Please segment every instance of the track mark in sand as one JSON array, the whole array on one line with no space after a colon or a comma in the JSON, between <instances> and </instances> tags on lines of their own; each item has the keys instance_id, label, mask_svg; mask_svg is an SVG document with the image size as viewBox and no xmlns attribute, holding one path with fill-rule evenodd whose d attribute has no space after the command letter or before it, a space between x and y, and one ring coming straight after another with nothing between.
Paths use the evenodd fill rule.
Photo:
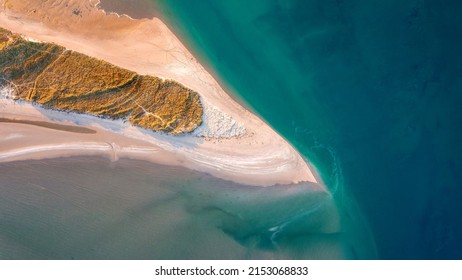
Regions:
<instances>
[{"instance_id":1,"label":"track mark in sand","mask_svg":"<svg viewBox=\"0 0 462 280\"><path fill-rule=\"evenodd\" d=\"M0 123L17 123L21 124L32 125L46 128L50 129L57 130L74 133L89 134L96 134L96 131L88 128L76 126L68 125L57 124L49 122L41 121L22 120L5 118L0 118Z\"/></svg>"}]
</instances>

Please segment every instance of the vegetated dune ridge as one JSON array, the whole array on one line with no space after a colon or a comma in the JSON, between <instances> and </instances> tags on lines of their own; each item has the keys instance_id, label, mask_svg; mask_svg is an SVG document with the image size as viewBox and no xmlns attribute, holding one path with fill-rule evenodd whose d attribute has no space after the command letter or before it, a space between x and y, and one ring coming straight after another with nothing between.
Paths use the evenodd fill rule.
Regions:
<instances>
[{"instance_id":1,"label":"vegetated dune ridge","mask_svg":"<svg viewBox=\"0 0 462 280\"><path fill-rule=\"evenodd\" d=\"M29 41L0 27L0 86L14 86L15 98L36 102L48 108L61 109L92 114L113 119L126 118L135 125L145 128L174 134L190 132L200 125L202 121L201 116L203 112L198 94L173 81L164 81L156 77L138 75L134 72L122 69L105 62L64 48L53 44Z\"/></svg>"},{"instance_id":2,"label":"vegetated dune ridge","mask_svg":"<svg viewBox=\"0 0 462 280\"><path fill-rule=\"evenodd\" d=\"M203 108L202 124L191 133L179 136L162 134L135 127L122 120L109 120L89 115L50 111L22 102L14 102L7 98L12 93L12 88L3 88L0 109L0 117L55 122L69 122L95 129L97 134L82 134L69 136L65 131L48 130L47 135L54 134L58 137L47 137L38 141L27 136L33 135L31 131L15 131L16 127L23 129L24 124L8 124L8 135L4 133L3 141L11 141L0 149L0 160L4 161L28 158L39 158L81 154L109 154L116 158L120 156L142 159L167 164L176 164L240 183L258 186L318 181L304 159L294 150L292 146L260 119L229 97L209 73L201 66L168 28L158 18L139 20L113 14L107 14L96 7L97 1L75 0L66 1L9 0L0 2L0 26L23 36L26 40L39 41L57 44L67 49L106 61L111 64L140 74L174 80L200 95L200 101ZM310 184L322 190L326 190L322 184ZM80 152L76 147L78 142L83 143ZM73 149L66 150L66 143ZM45 128L33 127L37 131Z\"/></svg>"}]
</instances>

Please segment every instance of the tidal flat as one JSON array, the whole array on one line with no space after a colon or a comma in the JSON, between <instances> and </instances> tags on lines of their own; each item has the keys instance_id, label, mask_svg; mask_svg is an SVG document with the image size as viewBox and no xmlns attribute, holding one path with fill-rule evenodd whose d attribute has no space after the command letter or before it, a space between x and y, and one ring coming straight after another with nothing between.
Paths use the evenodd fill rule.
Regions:
<instances>
[{"instance_id":1,"label":"tidal flat","mask_svg":"<svg viewBox=\"0 0 462 280\"><path fill-rule=\"evenodd\" d=\"M339 226L339 219L332 197L324 191L317 191L307 187L307 183L263 188L241 185L180 167L153 164L145 161L122 159L114 162L104 157L71 157L51 159L8 162L0 164L0 194L0 259L320 259L344 258L341 241L344 237Z\"/></svg>"}]
</instances>

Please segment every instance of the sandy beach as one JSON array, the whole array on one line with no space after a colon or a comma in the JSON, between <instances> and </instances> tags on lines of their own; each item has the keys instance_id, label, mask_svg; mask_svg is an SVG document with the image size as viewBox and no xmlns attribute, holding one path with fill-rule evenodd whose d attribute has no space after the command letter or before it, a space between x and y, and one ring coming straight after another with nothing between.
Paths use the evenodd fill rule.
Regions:
<instances>
[{"instance_id":1,"label":"sandy beach","mask_svg":"<svg viewBox=\"0 0 462 280\"><path fill-rule=\"evenodd\" d=\"M0 89L0 118L8 121L0 121L0 162L27 159L35 159L79 155L105 155L116 161L120 157L148 160L160 164L179 165L239 183L258 186L296 183L305 181L318 182L309 166L293 147L264 122L232 99L190 53L164 23L157 18L140 20L114 14L108 14L97 8L97 1L79 0L59 1L20 0L0 1L0 26L30 39L59 44L70 50L77 51L135 72L175 80L199 93L204 107L204 123L191 134L176 136L153 132L135 127L124 121L112 121L88 115L48 110L26 102L15 102L7 96L8 89ZM83 127L95 133L84 133L68 126ZM320 184L316 184L321 189L325 188Z\"/></svg>"}]
</instances>

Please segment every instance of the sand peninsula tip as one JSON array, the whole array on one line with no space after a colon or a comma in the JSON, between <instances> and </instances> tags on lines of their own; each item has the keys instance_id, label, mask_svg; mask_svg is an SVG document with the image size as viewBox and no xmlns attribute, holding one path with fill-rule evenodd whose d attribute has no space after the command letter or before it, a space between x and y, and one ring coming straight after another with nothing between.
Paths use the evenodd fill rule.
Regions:
<instances>
[{"instance_id":1,"label":"sand peninsula tip","mask_svg":"<svg viewBox=\"0 0 462 280\"><path fill-rule=\"evenodd\" d=\"M199 94L201 107L194 111L201 124L190 133L183 133L182 137L152 132L129 125L130 115L118 121L99 117L95 114L68 114L63 110L42 110L31 102L15 102L8 98L18 92L13 86L0 88L0 116L4 118L78 125L95 130L95 134L78 134L32 126L4 124L5 132L12 137L20 131L28 136L11 141L10 146L1 144L0 161L12 161L20 159L33 159L78 155L105 155L114 159L126 157L151 161L156 163L182 166L224 179L251 186L269 186L300 183L317 190L327 191L314 175L307 163L289 143L256 115L235 101L189 51L167 25L158 18L138 20L102 11L96 5L97 0L44 1L40 0L8 0L8 5L0 6L0 26L22 36L25 41L46 42L64 47L62 51L79 53L108 62L110 66L116 66L140 74L172 80ZM143 111L134 101L126 100L128 104ZM107 109L121 110L116 106L107 103ZM72 12L76 9L82 11L78 16ZM86 96L77 98L79 102L86 100ZM190 125L190 120L179 119ZM26 82L18 78L18 84ZM87 97L94 97L94 92Z\"/></svg>"},{"instance_id":2,"label":"sand peninsula tip","mask_svg":"<svg viewBox=\"0 0 462 280\"><path fill-rule=\"evenodd\" d=\"M28 40L5 29L0 28L0 87L14 87L15 97L22 100L38 103L45 107L95 115L106 118L119 119L128 119L132 124L144 128L174 134L191 132L202 123L203 108L197 93L172 80L163 80L157 77L145 75L140 75L132 71L126 70L101 60L76 52L67 50L59 45Z\"/></svg>"}]
</instances>

